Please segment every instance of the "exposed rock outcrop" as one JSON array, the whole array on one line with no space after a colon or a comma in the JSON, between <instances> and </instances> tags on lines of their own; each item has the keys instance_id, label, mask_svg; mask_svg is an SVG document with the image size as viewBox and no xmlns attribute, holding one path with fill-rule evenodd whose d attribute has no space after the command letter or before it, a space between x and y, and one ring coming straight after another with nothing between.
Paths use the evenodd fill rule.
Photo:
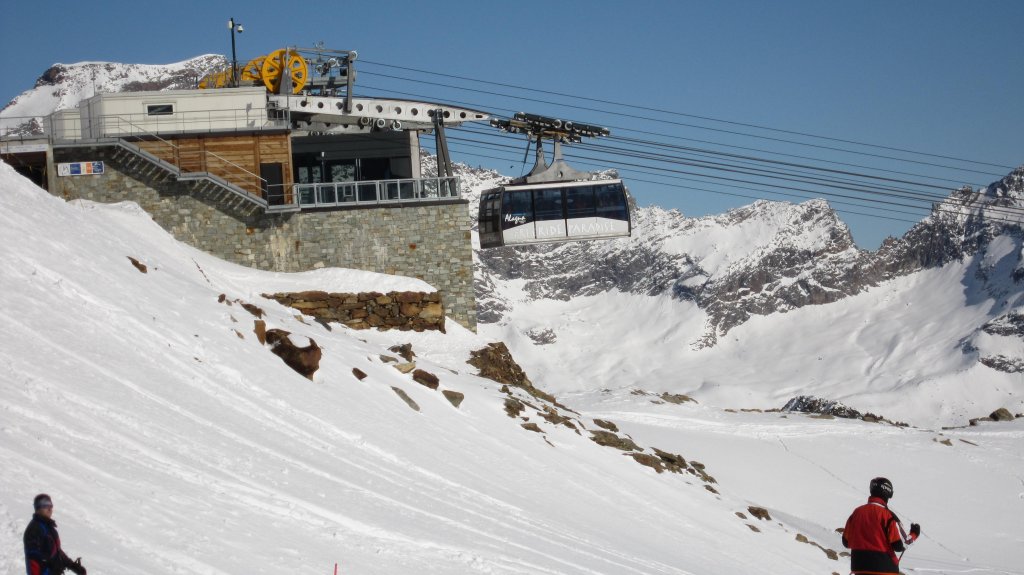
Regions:
<instances>
[{"instance_id":1,"label":"exposed rock outcrop","mask_svg":"<svg viewBox=\"0 0 1024 575\"><path fill-rule=\"evenodd\" d=\"M339 322L353 329L367 329L413 331L419 332L428 330L445 331L445 318L441 294L437 292L391 292L384 294L375 292L355 293L330 293L322 291L304 291L306 292L263 294L263 296L295 309L324 323Z\"/></svg>"},{"instance_id":2,"label":"exposed rock outcrop","mask_svg":"<svg viewBox=\"0 0 1024 575\"><path fill-rule=\"evenodd\" d=\"M319 363L322 357L322 351L315 341L309 338L309 345L301 347L294 344L290 338L290 332L279 329L268 329L266 333L266 340L272 352L280 357L291 368L308 379L312 379L314 374L319 368Z\"/></svg>"},{"instance_id":3,"label":"exposed rock outcrop","mask_svg":"<svg viewBox=\"0 0 1024 575\"><path fill-rule=\"evenodd\" d=\"M783 406L782 410L786 412L793 412L819 414L851 419L861 419L864 414L837 401L820 398L805 395L795 397L791 399Z\"/></svg>"},{"instance_id":4,"label":"exposed rock outcrop","mask_svg":"<svg viewBox=\"0 0 1024 575\"><path fill-rule=\"evenodd\" d=\"M471 359L466 362L479 370L479 376L504 384L523 389L536 398L555 403L554 397L536 388L519 365L514 359L504 342L493 343L482 349L471 352Z\"/></svg>"}]
</instances>

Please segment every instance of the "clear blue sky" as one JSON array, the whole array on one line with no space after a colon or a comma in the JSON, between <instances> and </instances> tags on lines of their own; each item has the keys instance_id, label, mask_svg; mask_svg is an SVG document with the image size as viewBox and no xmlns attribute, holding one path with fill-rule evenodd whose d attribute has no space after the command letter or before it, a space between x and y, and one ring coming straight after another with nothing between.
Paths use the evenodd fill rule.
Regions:
<instances>
[{"instance_id":1,"label":"clear blue sky","mask_svg":"<svg viewBox=\"0 0 1024 575\"><path fill-rule=\"evenodd\" d=\"M5 102L26 88L52 63L92 60L165 64L205 53L227 54L231 47L225 20L231 16L246 26L238 44L240 60L287 45L325 43L328 47L357 50L363 60L415 67L622 102L1016 166L1024 163L1024 48L1020 32L1024 16L1024 1L704 1L521 1L231 2L26 2L5 0L0 23L0 45L8 63L0 81L0 101ZM395 90L475 103L486 109L509 108L685 137L919 173L974 184L991 182L995 176L847 154L672 125L382 78L374 72L414 77L410 74L368 64L361 66L357 85L365 94ZM690 215L720 212L751 200L638 183L630 186L641 203L675 207ZM910 224L844 214L861 246L874 249L886 234L901 234ZM483 159L470 153L514 158L519 151L494 152L463 143L453 145L453 158L517 173L520 161ZM790 138L786 135L663 115L668 120ZM699 184L635 174L634 179L651 179L727 191L724 183ZM819 141L815 142L887 155L898 153ZM513 90L462 83L471 87L502 92ZM1008 169L973 166L987 172L1006 173ZM916 157L920 161L949 164L946 160ZM602 163L616 168L616 159L606 156ZM574 102L607 110L608 105Z\"/></svg>"}]
</instances>

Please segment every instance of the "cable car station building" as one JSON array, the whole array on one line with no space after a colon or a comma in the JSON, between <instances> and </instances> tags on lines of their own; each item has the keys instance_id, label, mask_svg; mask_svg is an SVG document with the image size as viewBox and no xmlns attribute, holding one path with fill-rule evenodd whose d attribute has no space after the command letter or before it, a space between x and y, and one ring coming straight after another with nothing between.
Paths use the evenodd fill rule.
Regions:
<instances>
[{"instance_id":1,"label":"cable car station building","mask_svg":"<svg viewBox=\"0 0 1024 575\"><path fill-rule=\"evenodd\" d=\"M328 267L344 267L421 278L440 291L447 316L475 330L475 309L468 201L462 198L458 178L452 176L443 126L489 119L481 112L434 103L353 97L354 53L332 52L314 62L292 50L280 50L236 70L238 87L209 86L205 89L150 92L101 93L81 102L78 108L59 111L46 118L43 136L1 139L2 158L59 197L104 202L135 201L176 238L229 261L260 269L291 272ZM422 174L419 136L431 132L437 139L438 174ZM271 59L270 74L254 72L252 66ZM318 79L304 77L313 63Z\"/></svg>"}]
</instances>

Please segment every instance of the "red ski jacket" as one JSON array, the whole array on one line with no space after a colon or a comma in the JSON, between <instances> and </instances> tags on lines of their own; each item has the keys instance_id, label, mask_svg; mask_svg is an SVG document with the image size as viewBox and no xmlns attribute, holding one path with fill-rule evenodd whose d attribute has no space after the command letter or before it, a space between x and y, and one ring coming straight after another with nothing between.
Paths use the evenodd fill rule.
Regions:
<instances>
[{"instance_id":1,"label":"red ski jacket","mask_svg":"<svg viewBox=\"0 0 1024 575\"><path fill-rule=\"evenodd\" d=\"M899 573L899 558L897 554L905 550L905 544L909 544L916 540L916 535L907 536L895 514L887 508L885 500L877 497L871 497L868 503L857 508L847 521L842 539L844 546L851 549L851 572L856 575L886 575Z\"/></svg>"}]
</instances>

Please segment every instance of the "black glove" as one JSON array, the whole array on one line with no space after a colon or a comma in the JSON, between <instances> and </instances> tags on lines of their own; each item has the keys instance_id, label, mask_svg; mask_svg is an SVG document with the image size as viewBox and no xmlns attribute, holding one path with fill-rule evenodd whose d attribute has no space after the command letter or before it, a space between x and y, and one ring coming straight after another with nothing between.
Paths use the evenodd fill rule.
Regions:
<instances>
[{"instance_id":1,"label":"black glove","mask_svg":"<svg viewBox=\"0 0 1024 575\"><path fill-rule=\"evenodd\" d=\"M85 567L81 563L81 558L77 558L75 562L70 564L68 568L77 575L86 575L87 572Z\"/></svg>"},{"instance_id":2,"label":"black glove","mask_svg":"<svg viewBox=\"0 0 1024 575\"><path fill-rule=\"evenodd\" d=\"M920 536L921 530L921 528L919 524L913 523L911 525L910 532L915 538Z\"/></svg>"}]
</instances>

